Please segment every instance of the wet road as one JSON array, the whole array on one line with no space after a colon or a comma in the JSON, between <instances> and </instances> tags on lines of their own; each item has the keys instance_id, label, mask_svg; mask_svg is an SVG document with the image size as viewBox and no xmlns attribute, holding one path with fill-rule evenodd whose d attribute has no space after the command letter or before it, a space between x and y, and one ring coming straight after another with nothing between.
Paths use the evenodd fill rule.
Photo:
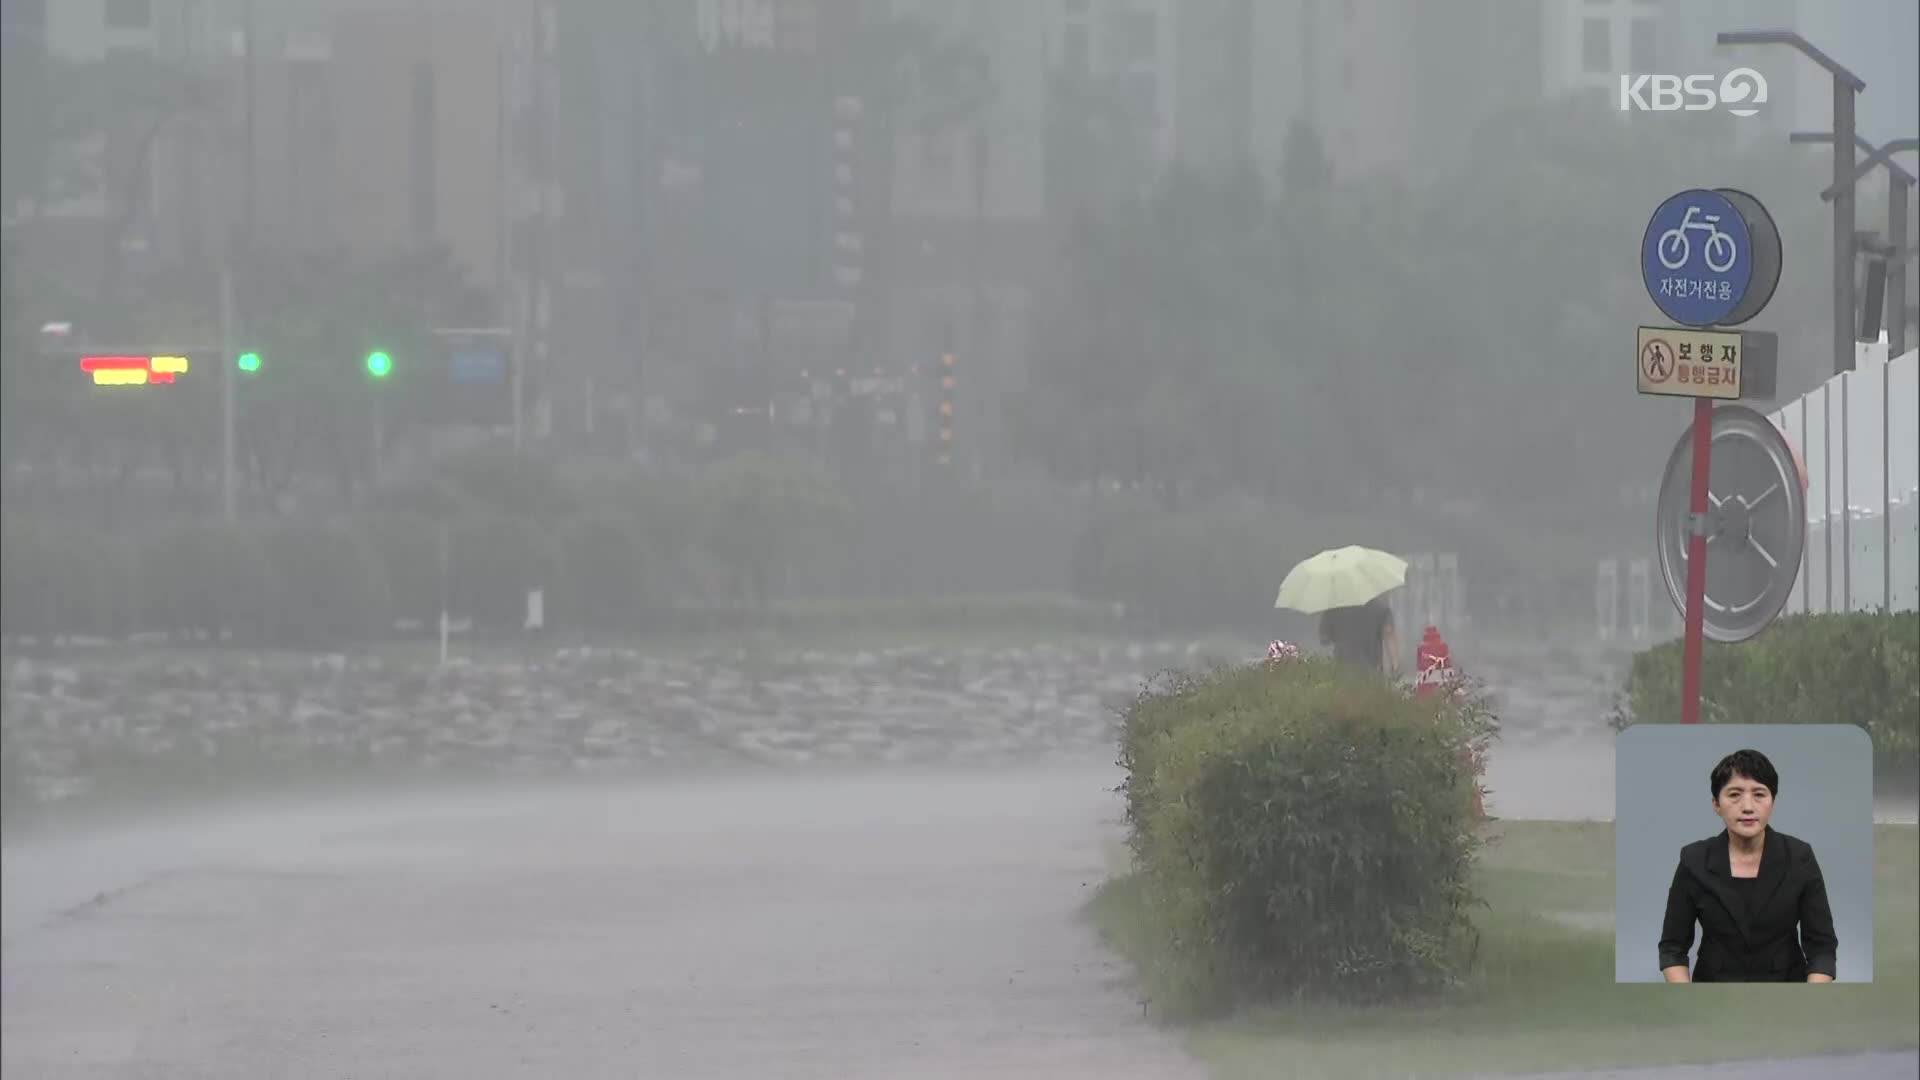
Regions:
<instances>
[{"instance_id":1,"label":"wet road","mask_svg":"<svg viewBox=\"0 0 1920 1080\"><path fill-rule=\"evenodd\" d=\"M1076 919L1118 835L1114 770L1093 765L1008 772L758 776L631 788L479 795L222 817L6 849L3 1067L6 1077L446 1076L451 1077L1198 1077L1173 1036L1146 1025L1123 970Z\"/></svg>"},{"instance_id":2,"label":"wet road","mask_svg":"<svg viewBox=\"0 0 1920 1080\"><path fill-rule=\"evenodd\" d=\"M1490 1075L1484 1080L1733 1080L1803 1080L1808 1077L1818 1077L1822 1080L1909 1080L1920 1073L1920 1052L1902 1051L1763 1061L1740 1060L1711 1065L1691 1065L1575 1073L1560 1073L1497 1077Z\"/></svg>"}]
</instances>

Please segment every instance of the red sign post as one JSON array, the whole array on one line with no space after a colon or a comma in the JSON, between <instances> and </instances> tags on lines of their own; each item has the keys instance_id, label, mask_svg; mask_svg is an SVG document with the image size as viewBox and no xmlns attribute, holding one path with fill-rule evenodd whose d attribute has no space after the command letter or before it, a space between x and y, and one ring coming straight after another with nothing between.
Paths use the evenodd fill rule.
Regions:
<instances>
[{"instance_id":1,"label":"red sign post","mask_svg":"<svg viewBox=\"0 0 1920 1080\"><path fill-rule=\"evenodd\" d=\"M1707 533L1706 518L1710 480L1710 461L1712 437L1713 401L1708 398L1695 398L1692 434L1692 470L1689 504L1689 520L1684 623L1681 716L1682 724L1698 723L1699 718L1703 652Z\"/></svg>"},{"instance_id":2,"label":"red sign post","mask_svg":"<svg viewBox=\"0 0 1920 1080\"><path fill-rule=\"evenodd\" d=\"M1747 193L1732 188L1682 190L1662 202L1650 217L1643 235L1640 262L1646 294L1664 315L1686 328L1640 327L1636 363L1639 393L1694 398L1691 472L1685 524L1684 627L1681 723L1699 722L1705 620L1710 464L1716 398L1736 402L1749 397L1743 376L1752 335L1727 329L1746 323L1767 306L1777 285L1783 259L1778 228L1763 205ZM1735 531L1748 529L1744 516L1735 521Z\"/></svg>"}]
</instances>

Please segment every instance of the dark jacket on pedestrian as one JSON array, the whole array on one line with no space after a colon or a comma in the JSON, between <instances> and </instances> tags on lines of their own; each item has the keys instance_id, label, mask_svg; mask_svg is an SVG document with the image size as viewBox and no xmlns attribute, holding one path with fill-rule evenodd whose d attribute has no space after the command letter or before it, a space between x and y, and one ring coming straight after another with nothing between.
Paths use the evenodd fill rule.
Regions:
<instances>
[{"instance_id":1,"label":"dark jacket on pedestrian","mask_svg":"<svg viewBox=\"0 0 1920 1080\"><path fill-rule=\"evenodd\" d=\"M1378 672L1398 674L1397 636L1394 631L1392 609L1384 599L1377 599L1362 605L1330 609L1322 614L1319 629L1320 643L1330 646L1335 657L1343 662Z\"/></svg>"},{"instance_id":2,"label":"dark jacket on pedestrian","mask_svg":"<svg viewBox=\"0 0 1920 1080\"><path fill-rule=\"evenodd\" d=\"M1838 943L1822 873L1810 844L1768 827L1757 877L1749 880L1731 877L1728 833L1683 846L1670 888L1658 951L1661 970L1687 965L1697 923L1700 930L1698 953L1690 976L1693 982L1805 982L1809 974L1836 975Z\"/></svg>"}]
</instances>

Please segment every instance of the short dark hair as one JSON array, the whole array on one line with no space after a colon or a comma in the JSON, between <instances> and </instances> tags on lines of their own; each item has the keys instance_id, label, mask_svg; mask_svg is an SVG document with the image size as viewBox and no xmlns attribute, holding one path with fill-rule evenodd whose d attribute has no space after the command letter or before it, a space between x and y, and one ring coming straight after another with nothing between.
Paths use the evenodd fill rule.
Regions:
<instances>
[{"instance_id":1,"label":"short dark hair","mask_svg":"<svg viewBox=\"0 0 1920 1080\"><path fill-rule=\"evenodd\" d=\"M1776 797L1779 793L1778 773L1768 758L1757 750L1741 749L1725 757L1715 766L1710 775L1711 794L1715 802L1730 781L1737 775L1746 777L1763 785Z\"/></svg>"}]
</instances>

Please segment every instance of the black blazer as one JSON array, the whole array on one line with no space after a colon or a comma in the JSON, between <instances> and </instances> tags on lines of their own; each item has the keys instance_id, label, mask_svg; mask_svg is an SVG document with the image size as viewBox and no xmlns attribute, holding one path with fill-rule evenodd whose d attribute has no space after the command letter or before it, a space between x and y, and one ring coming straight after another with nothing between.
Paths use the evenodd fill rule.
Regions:
<instances>
[{"instance_id":1,"label":"black blazer","mask_svg":"<svg viewBox=\"0 0 1920 1080\"><path fill-rule=\"evenodd\" d=\"M1728 833L1683 846L1669 891L1659 948L1660 969L1687 965L1697 921L1701 931L1698 958L1691 975L1694 982L1804 982L1809 974L1836 975L1838 944L1822 874L1810 844L1767 828L1758 878L1749 893L1738 892L1730 876Z\"/></svg>"}]
</instances>

